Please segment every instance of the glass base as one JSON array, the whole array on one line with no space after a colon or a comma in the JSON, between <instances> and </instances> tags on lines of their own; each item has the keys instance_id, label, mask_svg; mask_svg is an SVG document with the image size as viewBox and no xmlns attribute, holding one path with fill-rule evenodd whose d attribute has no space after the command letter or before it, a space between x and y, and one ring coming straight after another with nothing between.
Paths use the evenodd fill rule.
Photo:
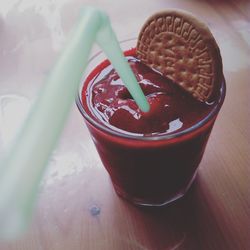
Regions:
<instances>
[{"instance_id":1,"label":"glass base","mask_svg":"<svg viewBox=\"0 0 250 250\"><path fill-rule=\"evenodd\" d=\"M146 207L160 207L165 206L183 197L188 191L192 185L196 177L197 173L197 171L196 171L191 180L186 187L186 188L177 193L176 194L161 202L157 202L147 201L146 199L142 199L134 198L127 194L127 193L123 191L119 188L113 183L113 186L118 196L137 206Z\"/></svg>"}]
</instances>

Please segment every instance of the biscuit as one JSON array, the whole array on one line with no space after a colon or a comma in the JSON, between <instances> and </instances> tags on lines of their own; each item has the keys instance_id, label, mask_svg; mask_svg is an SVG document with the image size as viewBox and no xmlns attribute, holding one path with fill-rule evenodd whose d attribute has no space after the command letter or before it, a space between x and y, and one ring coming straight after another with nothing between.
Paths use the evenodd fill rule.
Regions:
<instances>
[{"instance_id":1,"label":"biscuit","mask_svg":"<svg viewBox=\"0 0 250 250\"><path fill-rule=\"evenodd\" d=\"M149 18L143 26L139 35L136 49L138 58L144 63L162 74L173 81L191 94L199 101L206 102L212 96L216 89L219 90L222 79L222 61L219 48L212 34L206 25L188 13L177 10L167 10L155 14Z\"/></svg>"}]
</instances>

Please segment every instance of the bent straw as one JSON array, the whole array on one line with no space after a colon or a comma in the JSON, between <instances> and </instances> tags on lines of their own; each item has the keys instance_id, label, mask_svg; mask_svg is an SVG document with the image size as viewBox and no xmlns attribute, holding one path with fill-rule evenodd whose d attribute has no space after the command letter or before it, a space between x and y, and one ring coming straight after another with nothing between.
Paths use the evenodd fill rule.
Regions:
<instances>
[{"instance_id":1,"label":"bent straw","mask_svg":"<svg viewBox=\"0 0 250 250\"><path fill-rule=\"evenodd\" d=\"M110 26L109 20L104 13L90 7L85 9L81 18L75 29L73 36L67 45L54 69L49 77L47 82L32 109L27 119L15 140L12 146L0 163L0 238L13 238L19 235L26 227L31 216L32 211L42 175L48 162L49 157L57 142L61 133L78 89L82 74L86 66L90 50L98 32L102 32L98 36L98 43L104 50L115 67L122 76L124 82L132 78L125 78L125 73L132 74L131 69L118 57L123 57L119 50L119 46ZM145 111L148 110L147 103L142 103L146 100L135 94L138 88L130 88L132 94ZM110 47L106 44L110 42ZM138 84L134 80L134 84ZM47 121L50 121L49 126Z\"/></svg>"},{"instance_id":2,"label":"bent straw","mask_svg":"<svg viewBox=\"0 0 250 250\"><path fill-rule=\"evenodd\" d=\"M105 25L110 22L108 16L102 13L102 22L103 26L97 34L96 39L97 42L109 59L120 76L131 95L138 105L141 110L145 112L148 112L150 108L145 96L136 79L125 58L115 35L110 25Z\"/></svg>"}]
</instances>

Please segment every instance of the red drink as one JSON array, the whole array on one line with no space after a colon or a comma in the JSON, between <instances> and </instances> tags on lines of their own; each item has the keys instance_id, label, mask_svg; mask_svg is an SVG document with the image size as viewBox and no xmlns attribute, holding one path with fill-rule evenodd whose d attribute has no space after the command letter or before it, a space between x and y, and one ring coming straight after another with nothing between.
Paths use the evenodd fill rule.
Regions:
<instances>
[{"instance_id":1,"label":"red drink","mask_svg":"<svg viewBox=\"0 0 250 250\"><path fill-rule=\"evenodd\" d=\"M118 194L136 204L157 206L166 204L184 195L194 180L198 166L202 158L206 144L217 115L224 100L225 92L225 82L214 96L210 103L202 103L196 100L172 82L141 63L134 56L136 50L132 49L125 53L134 72L150 104L150 113L144 113L140 111L119 77L107 60L98 65L86 78L77 104L84 117L102 161L110 176L115 189Z\"/></svg>"}]
</instances>

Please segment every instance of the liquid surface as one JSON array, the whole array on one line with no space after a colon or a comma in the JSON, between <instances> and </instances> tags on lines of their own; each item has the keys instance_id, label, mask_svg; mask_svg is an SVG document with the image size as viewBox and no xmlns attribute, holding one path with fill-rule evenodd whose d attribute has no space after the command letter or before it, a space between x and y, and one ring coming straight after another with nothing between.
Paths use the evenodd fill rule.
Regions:
<instances>
[{"instance_id":1,"label":"liquid surface","mask_svg":"<svg viewBox=\"0 0 250 250\"><path fill-rule=\"evenodd\" d=\"M175 132L179 132L187 128L192 126L207 116L213 107L213 104L202 103L196 100L177 85L157 72L154 71L132 56L127 56L128 61L150 105L150 111L145 113L140 110L120 78L112 66L106 61L101 64L90 74L85 83L82 95L83 105L87 107L87 112L96 120L112 128L117 128L132 133L143 135L169 134Z\"/></svg>"}]
</instances>

